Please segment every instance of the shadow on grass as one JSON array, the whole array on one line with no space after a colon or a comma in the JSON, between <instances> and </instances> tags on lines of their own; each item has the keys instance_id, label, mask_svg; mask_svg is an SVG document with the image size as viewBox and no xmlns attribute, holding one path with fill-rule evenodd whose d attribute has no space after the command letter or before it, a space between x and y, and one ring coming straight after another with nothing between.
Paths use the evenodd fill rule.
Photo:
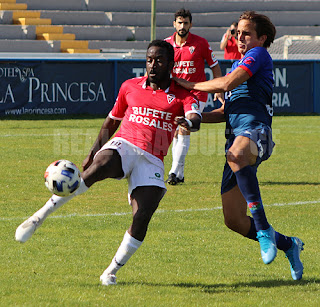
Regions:
<instances>
[{"instance_id":1,"label":"shadow on grass","mask_svg":"<svg viewBox=\"0 0 320 307\"><path fill-rule=\"evenodd\" d=\"M260 182L261 185L320 185L320 182L282 182L270 181L266 181L264 182Z\"/></svg>"},{"instance_id":2,"label":"shadow on grass","mask_svg":"<svg viewBox=\"0 0 320 307\"><path fill-rule=\"evenodd\" d=\"M303 279L298 281L290 280L269 280L248 282L241 282L228 284L222 283L213 284L191 283L175 283L171 284L159 283L130 282L120 282L117 284L126 286L135 285L147 286L158 287L174 287L183 288L198 289L203 292L210 293L219 293L236 291L240 292L242 287L244 291L248 291L248 287L255 288L273 288L277 287L290 286L306 286L312 284L320 284L320 279Z\"/></svg>"}]
</instances>

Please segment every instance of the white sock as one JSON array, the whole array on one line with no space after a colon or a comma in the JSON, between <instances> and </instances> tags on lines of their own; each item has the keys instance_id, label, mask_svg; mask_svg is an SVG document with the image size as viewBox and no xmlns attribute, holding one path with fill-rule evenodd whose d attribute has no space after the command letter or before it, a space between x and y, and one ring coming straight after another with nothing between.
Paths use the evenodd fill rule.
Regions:
<instances>
[{"instance_id":1,"label":"white sock","mask_svg":"<svg viewBox=\"0 0 320 307\"><path fill-rule=\"evenodd\" d=\"M82 178L81 179L81 180L79 188L72 195L65 197L61 197L56 195L52 195L52 197L48 200L44 206L35 213L33 214L40 218L41 222L42 223L47 216L58 209L59 208L64 204L76 196L81 194L87 191L89 189L88 188L85 184Z\"/></svg>"},{"instance_id":2,"label":"white sock","mask_svg":"<svg viewBox=\"0 0 320 307\"><path fill-rule=\"evenodd\" d=\"M174 153L172 167L169 173L175 173L180 180L184 177L184 170L185 158L189 149L190 145L190 135L180 135L179 133L177 142L175 147L175 151Z\"/></svg>"},{"instance_id":3,"label":"white sock","mask_svg":"<svg viewBox=\"0 0 320 307\"><path fill-rule=\"evenodd\" d=\"M116 274L119 269L126 264L126 263L141 245L143 242L136 239L131 236L127 231L124 236L122 241L111 263L108 267L104 272L104 273L109 274Z\"/></svg>"},{"instance_id":4,"label":"white sock","mask_svg":"<svg viewBox=\"0 0 320 307\"><path fill-rule=\"evenodd\" d=\"M177 149L178 137L174 137L173 139L172 146L172 166L170 172L169 170L169 174L173 173L176 174L178 170L178 162Z\"/></svg>"},{"instance_id":5,"label":"white sock","mask_svg":"<svg viewBox=\"0 0 320 307\"><path fill-rule=\"evenodd\" d=\"M177 137L174 137L172 143L172 155L174 158L174 154L175 152L176 146L178 139Z\"/></svg>"}]
</instances>

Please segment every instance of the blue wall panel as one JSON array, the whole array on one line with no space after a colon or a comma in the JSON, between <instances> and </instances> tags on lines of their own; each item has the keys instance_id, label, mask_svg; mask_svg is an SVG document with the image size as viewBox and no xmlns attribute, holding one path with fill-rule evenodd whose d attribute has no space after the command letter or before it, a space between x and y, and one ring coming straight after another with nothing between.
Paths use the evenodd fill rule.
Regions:
<instances>
[{"instance_id":1,"label":"blue wall panel","mask_svg":"<svg viewBox=\"0 0 320 307\"><path fill-rule=\"evenodd\" d=\"M121 84L127 79L145 75L145 60L78 60L69 61L39 60L25 60L5 61L0 59L0 116L30 114L47 114L51 115L58 114L93 114L106 115L111 110ZM274 75L275 83L273 97L274 114L289 113L320 113L320 61L291 61L279 60L274 62ZM213 100L212 95L209 95L205 111L209 111L219 106L219 102ZM232 61L221 60L220 64L223 74L227 74L232 65ZM213 78L211 69L206 67L207 79Z\"/></svg>"}]
</instances>

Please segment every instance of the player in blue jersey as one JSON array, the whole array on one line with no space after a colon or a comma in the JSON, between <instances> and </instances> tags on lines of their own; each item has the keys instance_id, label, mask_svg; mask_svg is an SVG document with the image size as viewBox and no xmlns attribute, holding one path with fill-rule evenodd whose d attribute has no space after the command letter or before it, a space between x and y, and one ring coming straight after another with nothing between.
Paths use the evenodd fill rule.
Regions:
<instances>
[{"instance_id":1,"label":"player in blue jersey","mask_svg":"<svg viewBox=\"0 0 320 307\"><path fill-rule=\"evenodd\" d=\"M238 48L243 57L232 65L232 70L226 76L208 81L195 83L180 79L176 81L190 90L198 90L208 92L230 92L229 98L221 108L211 112L203 113L202 122L213 123L226 121L226 161L223 174L221 190L223 210L225 223L230 229L250 239L259 241L263 261L267 264L271 263L276 256L278 248L284 251L290 263L292 279L297 280L302 279L303 265L300 259L300 254L304 244L298 237L288 237L274 230L267 220L262 202L256 173L259 164L270 157L274 144L272 140L272 95L273 89L272 60L267 50L273 41L276 33L275 27L267 16L250 11L246 11L240 16L237 30L238 38ZM252 217L247 216L247 207L249 207Z\"/></svg>"}]
</instances>

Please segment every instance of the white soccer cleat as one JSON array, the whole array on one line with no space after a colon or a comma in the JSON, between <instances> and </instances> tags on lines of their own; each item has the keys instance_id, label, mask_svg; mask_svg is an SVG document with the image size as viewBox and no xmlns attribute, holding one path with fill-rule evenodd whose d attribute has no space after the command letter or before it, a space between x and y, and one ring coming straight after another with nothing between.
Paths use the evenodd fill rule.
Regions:
<instances>
[{"instance_id":1,"label":"white soccer cleat","mask_svg":"<svg viewBox=\"0 0 320 307\"><path fill-rule=\"evenodd\" d=\"M38 216L32 216L25 221L16 229L15 238L18 241L22 243L26 242L33 234L40 225L41 227L42 222Z\"/></svg>"},{"instance_id":2,"label":"white soccer cleat","mask_svg":"<svg viewBox=\"0 0 320 307\"><path fill-rule=\"evenodd\" d=\"M111 285L115 285L117 284L116 280L116 276L114 274L110 274L105 272L100 276L100 280L102 284L102 285L107 286Z\"/></svg>"}]
</instances>

